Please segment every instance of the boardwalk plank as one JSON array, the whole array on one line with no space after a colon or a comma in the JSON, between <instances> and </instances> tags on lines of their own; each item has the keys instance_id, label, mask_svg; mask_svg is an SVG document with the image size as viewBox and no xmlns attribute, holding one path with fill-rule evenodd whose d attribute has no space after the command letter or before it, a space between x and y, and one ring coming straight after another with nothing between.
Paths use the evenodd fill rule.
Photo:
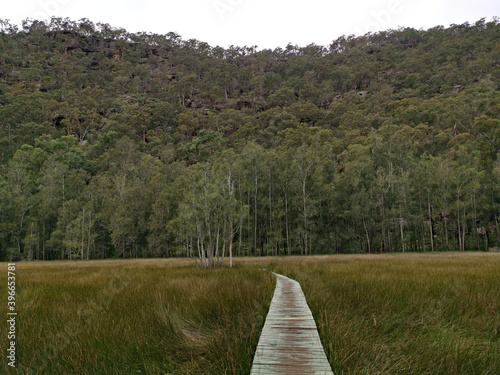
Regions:
<instances>
[{"instance_id":1,"label":"boardwalk plank","mask_svg":"<svg viewBox=\"0 0 500 375\"><path fill-rule=\"evenodd\" d=\"M289 375L313 374L318 375L333 375L318 334L316 325L299 283L282 275L276 274L277 280L276 288L264 326L259 340L250 375L284 374Z\"/></svg>"}]
</instances>

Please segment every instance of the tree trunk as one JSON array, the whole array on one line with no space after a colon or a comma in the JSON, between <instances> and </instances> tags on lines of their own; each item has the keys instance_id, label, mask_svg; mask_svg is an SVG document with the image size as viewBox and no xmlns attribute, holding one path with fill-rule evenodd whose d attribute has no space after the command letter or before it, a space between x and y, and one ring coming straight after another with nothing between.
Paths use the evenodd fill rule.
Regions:
<instances>
[{"instance_id":1,"label":"tree trunk","mask_svg":"<svg viewBox=\"0 0 500 375\"><path fill-rule=\"evenodd\" d=\"M233 219L232 215L230 215L229 232L230 232L229 243L229 266L231 269L233 262L233 239Z\"/></svg>"},{"instance_id":2,"label":"tree trunk","mask_svg":"<svg viewBox=\"0 0 500 375\"><path fill-rule=\"evenodd\" d=\"M269 232L267 237L269 242L270 242L273 249L272 251L273 255L276 255L274 249L274 235L273 231L272 212L272 176L270 172L269 174L269 191L268 195L269 203Z\"/></svg>"},{"instance_id":3,"label":"tree trunk","mask_svg":"<svg viewBox=\"0 0 500 375\"><path fill-rule=\"evenodd\" d=\"M466 245L465 241L466 225L466 215L465 204L464 206L464 212L463 225L462 234L463 238L462 243L462 250L460 251L465 251Z\"/></svg>"},{"instance_id":4,"label":"tree trunk","mask_svg":"<svg viewBox=\"0 0 500 375\"><path fill-rule=\"evenodd\" d=\"M88 233L87 244L87 260L91 259L90 258L90 256L91 238L92 219L92 214L93 213L89 212Z\"/></svg>"},{"instance_id":5,"label":"tree trunk","mask_svg":"<svg viewBox=\"0 0 500 375\"><path fill-rule=\"evenodd\" d=\"M388 243L388 251L391 252L392 252L391 234L390 230L388 229L387 233Z\"/></svg>"},{"instance_id":6,"label":"tree trunk","mask_svg":"<svg viewBox=\"0 0 500 375\"><path fill-rule=\"evenodd\" d=\"M291 255L292 251L291 242L290 244L289 229L288 210L288 200L286 192L285 195L285 218L286 234L286 238L288 255Z\"/></svg>"},{"instance_id":7,"label":"tree trunk","mask_svg":"<svg viewBox=\"0 0 500 375\"><path fill-rule=\"evenodd\" d=\"M430 236L431 251L433 252L434 250L434 240L433 236L432 219L431 210L430 197L428 197L428 213Z\"/></svg>"},{"instance_id":8,"label":"tree trunk","mask_svg":"<svg viewBox=\"0 0 500 375\"><path fill-rule=\"evenodd\" d=\"M404 236L403 225L403 219L400 211L400 216L399 220L400 224L400 228L401 244L402 251L404 254L405 250Z\"/></svg>"},{"instance_id":9,"label":"tree trunk","mask_svg":"<svg viewBox=\"0 0 500 375\"><path fill-rule=\"evenodd\" d=\"M365 231L367 241L368 249L369 254L371 254L371 245L368 231L366 225L365 219L363 217L363 223Z\"/></svg>"},{"instance_id":10,"label":"tree trunk","mask_svg":"<svg viewBox=\"0 0 500 375\"><path fill-rule=\"evenodd\" d=\"M497 216L495 212L494 216L495 220L495 226L497 239L499 239L500 237L500 232L498 216Z\"/></svg>"},{"instance_id":11,"label":"tree trunk","mask_svg":"<svg viewBox=\"0 0 500 375\"><path fill-rule=\"evenodd\" d=\"M474 237L476 241L477 249L479 251L481 250L480 237L478 228L477 209L475 200L476 200L475 196L475 192L472 196L473 209L473 213L474 217L473 216L474 222L474 227L473 225L474 231Z\"/></svg>"},{"instance_id":12,"label":"tree trunk","mask_svg":"<svg viewBox=\"0 0 500 375\"><path fill-rule=\"evenodd\" d=\"M81 254L81 260L84 260L84 255L85 231L85 209L83 209L82 217L81 234L81 244L80 248Z\"/></svg>"},{"instance_id":13,"label":"tree trunk","mask_svg":"<svg viewBox=\"0 0 500 375\"><path fill-rule=\"evenodd\" d=\"M258 182L257 175L255 175L254 186L255 186L254 203L254 251L256 257L258 253L257 248L257 198L258 186Z\"/></svg>"},{"instance_id":14,"label":"tree trunk","mask_svg":"<svg viewBox=\"0 0 500 375\"><path fill-rule=\"evenodd\" d=\"M45 220L43 220L42 223L42 260L46 260L45 242Z\"/></svg>"},{"instance_id":15,"label":"tree trunk","mask_svg":"<svg viewBox=\"0 0 500 375\"><path fill-rule=\"evenodd\" d=\"M460 211L458 203L460 195L460 188L457 188L457 222L458 238L458 242L460 252L462 249L462 243L461 230L460 215Z\"/></svg>"},{"instance_id":16,"label":"tree trunk","mask_svg":"<svg viewBox=\"0 0 500 375\"><path fill-rule=\"evenodd\" d=\"M307 221L307 217L306 196L306 182L305 178L302 182L303 203L304 226L304 254L307 255L308 253L308 235L307 230L308 232L307 225L308 225Z\"/></svg>"},{"instance_id":17,"label":"tree trunk","mask_svg":"<svg viewBox=\"0 0 500 375\"><path fill-rule=\"evenodd\" d=\"M215 256L216 262L218 265L220 260L219 253L219 241L220 233L220 229L218 226L217 231L216 239L216 243Z\"/></svg>"},{"instance_id":18,"label":"tree trunk","mask_svg":"<svg viewBox=\"0 0 500 375\"><path fill-rule=\"evenodd\" d=\"M241 256L242 244L242 229L243 223L242 225L242 220L240 217L239 222L239 230L238 247L238 256Z\"/></svg>"}]
</instances>

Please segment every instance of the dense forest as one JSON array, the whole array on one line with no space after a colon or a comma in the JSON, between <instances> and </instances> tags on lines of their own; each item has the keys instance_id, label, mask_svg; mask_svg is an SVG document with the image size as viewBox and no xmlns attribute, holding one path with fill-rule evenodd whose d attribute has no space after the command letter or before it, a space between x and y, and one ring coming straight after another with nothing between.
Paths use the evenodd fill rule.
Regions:
<instances>
[{"instance_id":1,"label":"dense forest","mask_svg":"<svg viewBox=\"0 0 500 375\"><path fill-rule=\"evenodd\" d=\"M411 251L486 250L500 245L500 26L498 18L425 30L403 28L356 37L343 35L328 46L312 45L260 50L253 46L220 48L195 40L183 40L178 34L132 34L105 24L54 18L49 23L27 20L19 27L0 19L0 258L32 260L191 256L211 266L229 255L265 255Z\"/></svg>"}]
</instances>

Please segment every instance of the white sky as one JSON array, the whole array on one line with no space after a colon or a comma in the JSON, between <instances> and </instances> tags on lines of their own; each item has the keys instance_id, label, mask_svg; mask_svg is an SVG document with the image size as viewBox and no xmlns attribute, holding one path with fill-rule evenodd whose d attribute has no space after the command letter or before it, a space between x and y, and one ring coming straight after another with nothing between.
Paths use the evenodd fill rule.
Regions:
<instances>
[{"instance_id":1,"label":"white sky","mask_svg":"<svg viewBox=\"0 0 500 375\"><path fill-rule=\"evenodd\" d=\"M283 47L290 43L302 46L312 43L327 45L339 36L352 34L359 35L369 32L401 27L428 28L439 25L447 26L467 22L473 23L483 17L491 20L493 16L500 16L500 0L302 0L191 0L187 1L149 0L0 0L0 18L16 23L26 18L47 19L51 16L66 17L76 20L87 18L94 22L108 23L114 27L121 27L130 32L144 31L165 34L171 31L178 33L184 39L194 38L214 46L249 46L258 45L257 49Z\"/></svg>"}]
</instances>

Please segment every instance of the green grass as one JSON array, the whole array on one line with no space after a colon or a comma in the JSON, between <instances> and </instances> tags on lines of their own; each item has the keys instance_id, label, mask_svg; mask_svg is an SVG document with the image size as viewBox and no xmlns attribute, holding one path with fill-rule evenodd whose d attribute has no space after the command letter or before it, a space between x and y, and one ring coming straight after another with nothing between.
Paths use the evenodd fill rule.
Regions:
<instances>
[{"instance_id":1,"label":"green grass","mask_svg":"<svg viewBox=\"0 0 500 375\"><path fill-rule=\"evenodd\" d=\"M336 375L349 374L500 374L500 256L496 254L455 254L450 254L316 257L288 259L276 262L272 266L275 270L298 280L301 284L316 321L330 362Z\"/></svg>"},{"instance_id":2,"label":"green grass","mask_svg":"<svg viewBox=\"0 0 500 375\"><path fill-rule=\"evenodd\" d=\"M264 267L294 278L300 282L317 323L326 352L335 374L500 374L500 254L470 253L445 253L438 254L354 255L334 256L236 259L235 269L198 270L190 260L160 260L24 263L17 263L17 296L18 318L17 363L22 366L13 371L7 368L5 358L0 365L0 374L248 374L260 333L274 288L274 281L270 273L259 270ZM0 287L0 314L6 318L6 287ZM3 262L0 283L6 286L7 264ZM5 334L0 340L0 348L5 354L7 339Z\"/></svg>"},{"instance_id":3,"label":"green grass","mask_svg":"<svg viewBox=\"0 0 500 375\"><path fill-rule=\"evenodd\" d=\"M146 261L111 261L89 262L17 263L17 290L18 324L17 361L20 367L13 371L8 368L4 359L0 373L15 374L220 374L244 374L249 372L258 338L274 288L274 281L270 275L251 268L219 269L211 270L195 269L193 262L179 261L150 260ZM3 263L2 284L6 285L7 266ZM8 339L3 337L0 341L3 354ZM3 287L1 301L6 301ZM0 313L5 317L7 312L3 309Z\"/></svg>"}]
</instances>

